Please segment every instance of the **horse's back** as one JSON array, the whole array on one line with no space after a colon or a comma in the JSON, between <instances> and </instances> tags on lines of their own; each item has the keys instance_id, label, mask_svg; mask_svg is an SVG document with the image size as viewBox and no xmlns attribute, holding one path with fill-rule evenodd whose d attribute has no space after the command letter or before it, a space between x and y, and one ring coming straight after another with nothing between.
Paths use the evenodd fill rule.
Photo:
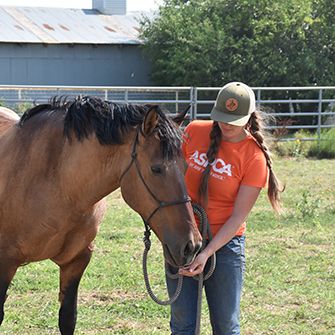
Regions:
<instances>
[{"instance_id":1,"label":"horse's back","mask_svg":"<svg viewBox=\"0 0 335 335\"><path fill-rule=\"evenodd\" d=\"M19 116L13 111L5 107L0 107L0 136L8 129L17 123L19 119Z\"/></svg>"}]
</instances>

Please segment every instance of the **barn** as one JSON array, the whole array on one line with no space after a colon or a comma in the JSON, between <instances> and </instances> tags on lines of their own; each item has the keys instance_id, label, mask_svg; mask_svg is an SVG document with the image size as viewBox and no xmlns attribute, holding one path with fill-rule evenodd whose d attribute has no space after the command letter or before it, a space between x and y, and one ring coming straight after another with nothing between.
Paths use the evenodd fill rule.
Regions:
<instances>
[{"instance_id":1,"label":"barn","mask_svg":"<svg viewBox=\"0 0 335 335\"><path fill-rule=\"evenodd\" d=\"M143 86L151 84L149 76L150 65L143 53L139 36L139 21L142 16L140 12L126 13L126 0L93 0L91 9L12 7L4 6L0 7L0 85L57 85L80 86Z\"/></svg>"}]
</instances>

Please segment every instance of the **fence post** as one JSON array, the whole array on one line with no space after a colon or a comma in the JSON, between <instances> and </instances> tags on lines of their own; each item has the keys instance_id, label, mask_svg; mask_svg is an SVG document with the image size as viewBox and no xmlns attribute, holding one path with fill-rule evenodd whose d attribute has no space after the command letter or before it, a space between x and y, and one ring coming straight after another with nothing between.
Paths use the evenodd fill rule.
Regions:
<instances>
[{"instance_id":1,"label":"fence post","mask_svg":"<svg viewBox=\"0 0 335 335\"><path fill-rule=\"evenodd\" d=\"M196 119L197 117L197 88L195 87L191 87L190 91L191 109L191 119L192 121Z\"/></svg>"},{"instance_id":2,"label":"fence post","mask_svg":"<svg viewBox=\"0 0 335 335\"><path fill-rule=\"evenodd\" d=\"M128 91L126 88L124 94L125 103L128 103Z\"/></svg>"},{"instance_id":3,"label":"fence post","mask_svg":"<svg viewBox=\"0 0 335 335\"><path fill-rule=\"evenodd\" d=\"M178 90L176 90L175 95L176 105L175 103L176 114L180 113L179 112L179 101L178 103L179 99L179 94Z\"/></svg>"},{"instance_id":4,"label":"fence post","mask_svg":"<svg viewBox=\"0 0 335 335\"><path fill-rule=\"evenodd\" d=\"M261 93L261 89L258 89L257 92L257 101L256 99L257 104L256 105L258 109L260 107Z\"/></svg>"},{"instance_id":5,"label":"fence post","mask_svg":"<svg viewBox=\"0 0 335 335\"><path fill-rule=\"evenodd\" d=\"M319 91L318 114L317 134L318 140L318 148L320 147L321 135L322 116L321 118L322 111L322 101L323 93L321 88Z\"/></svg>"}]
</instances>

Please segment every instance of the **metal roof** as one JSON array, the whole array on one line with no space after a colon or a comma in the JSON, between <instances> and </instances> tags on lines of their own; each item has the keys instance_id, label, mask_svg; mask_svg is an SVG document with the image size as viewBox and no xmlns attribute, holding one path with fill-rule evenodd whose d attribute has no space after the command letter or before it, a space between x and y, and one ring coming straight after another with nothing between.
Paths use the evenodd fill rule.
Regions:
<instances>
[{"instance_id":1,"label":"metal roof","mask_svg":"<svg viewBox=\"0 0 335 335\"><path fill-rule=\"evenodd\" d=\"M35 43L58 44L141 44L139 37L139 23L140 13L135 12L125 15L105 15L96 10L86 9L43 8L37 7L9 7L0 7L0 43Z\"/></svg>"}]
</instances>

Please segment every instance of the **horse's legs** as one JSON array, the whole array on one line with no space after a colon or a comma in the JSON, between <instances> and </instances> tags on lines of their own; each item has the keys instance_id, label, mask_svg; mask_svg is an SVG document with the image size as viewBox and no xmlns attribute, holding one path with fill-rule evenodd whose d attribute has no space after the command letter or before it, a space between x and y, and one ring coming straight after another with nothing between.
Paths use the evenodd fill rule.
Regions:
<instances>
[{"instance_id":1,"label":"horse's legs","mask_svg":"<svg viewBox=\"0 0 335 335\"><path fill-rule=\"evenodd\" d=\"M71 261L65 264L59 264L60 268L60 289L59 298L61 305L59 312L59 328L62 335L73 335L76 323L77 311L77 295L79 283L82 276L91 258L92 253L92 249L89 247L84 250Z\"/></svg>"},{"instance_id":2,"label":"horse's legs","mask_svg":"<svg viewBox=\"0 0 335 335\"><path fill-rule=\"evenodd\" d=\"M0 312L0 324L1 326L4 316L4 304L7 296L6 294L9 286L15 274L17 269L17 265L11 264L7 261L3 260L0 259Z\"/></svg>"}]
</instances>

